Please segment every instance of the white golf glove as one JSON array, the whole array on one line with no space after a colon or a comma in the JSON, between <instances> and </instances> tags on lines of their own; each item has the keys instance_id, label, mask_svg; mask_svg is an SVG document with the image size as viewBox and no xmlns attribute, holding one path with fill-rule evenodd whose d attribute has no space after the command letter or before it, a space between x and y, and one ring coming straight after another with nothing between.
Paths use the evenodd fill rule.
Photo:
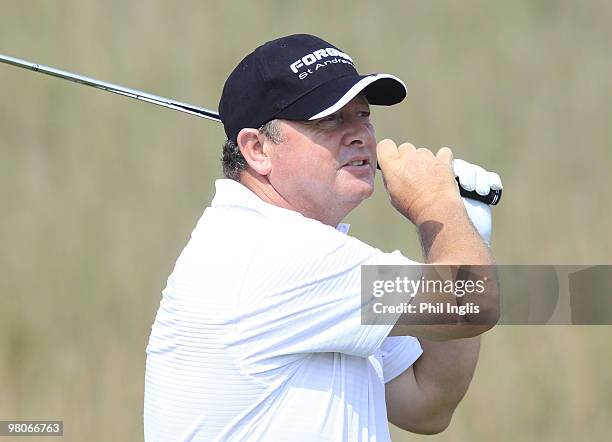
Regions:
<instances>
[{"instance_id":1,"label":"white golf glove","mask_svg":"<svg viewBox=\"0 0 612 442\"><path fill-rule=\"evenodd\" d=\"M500 190L503 188L501 180L498 174L493 172L489 172L479 166L472 164L460 159L454 159L452 165L455 176L459 179L460 186L466 190L471 191L475 191L481 195L487 195L492 190ZM466 198L462 198L470 219L485 242L490 245L492 229L492 220L491 207L485 203L471 199Z\"/></svg>"}]
</instances>

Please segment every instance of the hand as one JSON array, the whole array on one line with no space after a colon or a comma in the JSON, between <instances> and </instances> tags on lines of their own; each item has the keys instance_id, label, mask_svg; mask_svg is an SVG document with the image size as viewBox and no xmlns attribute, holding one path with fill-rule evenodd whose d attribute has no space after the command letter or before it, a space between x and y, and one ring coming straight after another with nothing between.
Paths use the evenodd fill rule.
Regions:
<instances>
[{"instance_id":1,"label":"hand","mask_svg":"<svg viewBox=\"0 0 612 442\"><path fill-rule=\"evenodd\" d=\"M487 195L492 190L502 190L503 186L500 178L498 174L494 172L489 172L479 166L472 164L460 159L455 159L451 161L454 175L459 178L461 187L469 191L475 191L482 196Z\"/></svg>"},{"instance_id":2,"label":"hand","mask_svg":"<svg viewBox=\"0 0 612 442\"><path fill-rule=\"evenodd\" d=\"M461 187L470 191L475 191L481 195L486 195L491 190L500 190L503 188L500 177L497 173L487 171L481 167L456 158L452 163L453 170L455 175L459 180ZM472 199L462 198L470 219L476 229L485 242L490 245L492 229L492 221L491 206Z\"/></svg>"},{"instance_id":3,"label":"hand","mask_svg":"<svg viewBox=\"0 0 612 442\"><path fill-rule=\"evenodd\" d=\"M392 140L386 139L377 144L377 150L378 161L383 173L383 178L392 203L395 208L417 225L432 215L432 212L441 211L448 207L460 205L460 198L451 165L453 154L449 148L441 148L436 155L426 149L416 149L411 143L403 143L398 148Z\"/></svg>"}]
</instances>

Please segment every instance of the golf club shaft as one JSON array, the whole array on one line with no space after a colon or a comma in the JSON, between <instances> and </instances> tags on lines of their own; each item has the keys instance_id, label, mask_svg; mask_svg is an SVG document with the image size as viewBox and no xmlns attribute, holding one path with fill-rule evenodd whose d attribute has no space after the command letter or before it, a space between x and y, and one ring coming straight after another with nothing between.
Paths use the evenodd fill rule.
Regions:
<instances>
[{"instance_id":1,"label":"golf club shaft","mask_svg":"<svg viewBox=\"0 0 612 442\"><path fill-rule=\"evenodd\" d=\"M93 87L99 89L147 102L219 122L220 118L217 112L190 104L180 102L173 99L153 95L145 92L98 80L73 73L34 63L20 59L0 54L0 62L9 64L37 72Z\"/></svg>"},{"instance_id":2,"label":"golf club shaft","mask_svg":"<svg viewBox=\"0 0 612 442\"><path fill-rule=\"evenodd\" d=\"M180 102L173 99L158 96L141 91L102 81L47 66L0 54L0 62L56 77L132 98L147 102L193 115L215 121L220 122L220 118L217 112L190 104ZM461 196L483 202L490 205L494 205L498 204L501 197L501 190L491 190L488 195L480 195L475 191L468 191L459 186Z\"/></svg>"}]
</instances>

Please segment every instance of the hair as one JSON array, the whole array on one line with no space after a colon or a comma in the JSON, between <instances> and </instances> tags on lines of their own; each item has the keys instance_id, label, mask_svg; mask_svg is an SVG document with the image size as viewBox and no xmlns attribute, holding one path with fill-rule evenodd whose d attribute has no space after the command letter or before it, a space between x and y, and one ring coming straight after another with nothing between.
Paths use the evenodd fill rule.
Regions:
<instances>
[{"instance_id":1,"label":"hair","mask_svg":"<svg viewBox=\"0 0 612 442\"><path fill-rule=\"evenodd\" d=\"M239 182L240 175L242 171L246 170L247 163L238 146L237 142L227 139L222 147L223 154L221 159L223 168L223 173L225 177ZM262 125L258 130L262 134L274 144L278 144L282 142L282 134L279 120L274 119Z\"/></svg>"}]
</instances>

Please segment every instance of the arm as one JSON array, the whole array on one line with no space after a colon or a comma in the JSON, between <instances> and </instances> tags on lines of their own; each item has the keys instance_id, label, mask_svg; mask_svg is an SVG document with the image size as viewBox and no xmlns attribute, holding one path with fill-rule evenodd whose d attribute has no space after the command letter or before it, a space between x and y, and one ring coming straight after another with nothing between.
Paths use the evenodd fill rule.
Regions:
<instances>
[{"instance_id":1,"label":"arm","mask_svg":"<svg viewBox=\"0 0 612 442\"><path fill-rule=\"evenodd\" d=\"M386 402L389 421L401 428L409 431L426 434L440 433L449 425L454 411L466 392L475 370L480 347L480 336L475 336L491 327L471 325L464 335L475 337L438 342L419 337L424 352L417 361L400 375L386 384ZM451 191L449 197L444 197L447 187L439 181L428 181L428 177L419 174L419 167L412 167L403 170L416 170L416 177L412 180L403 179L401 186L396 185L389 190L390 194L395 206L417 226L427 263L468 263L490 265L495 264L490 251L472 225L462 205L458 205ZM413 202L409 196L401 196L401 191L408 188L413 195L419 195L419 184L433 187L435 193L434 198L419 206L419 202ZM441 174L443 182L446 171L432 157L423 153L429 160L429 177ZM440 326L437 337L445 338L464 334L455 326ZM404 146L405 162L416 162L414 146ZM409 329L421 332L413 326L399 323L392 331L401 334ZM445 152L441 149L436 159L449 160ZM498 303L498 293L494 292L491 301ZM383 155L385 146L381 146Z\"/></svg>"},{"instance_id":2,"label":"arm","mask_svg":"<svg viewBox=\"0 0 612 442\"><path fill-rule=\"evenodd\" d=\"M418 338L424 352L417 361L399 376L385 385L388 418L391 423L405 430L423 434L434 434L443 431L450 423L453 413L466 392L475 370L480 348L480 336L468 338L440 341ZM427 263L457 259L452 256L452 251L444 250L445 238L436 237L426 229L420 232ZM482 325L476 326L472 325L465 329L467 335L484 331L491 327ZM455 328L451 333L455 336L458 331L456 326L427 326L439 328L437 337L441 336L450 328ZM409 326L395 326L393 331L401 333ZM437 243L444 247L438 248L434 247ZM446 233L451 234L453 229L448 229Z\"/></svg>"}]
</instances>

